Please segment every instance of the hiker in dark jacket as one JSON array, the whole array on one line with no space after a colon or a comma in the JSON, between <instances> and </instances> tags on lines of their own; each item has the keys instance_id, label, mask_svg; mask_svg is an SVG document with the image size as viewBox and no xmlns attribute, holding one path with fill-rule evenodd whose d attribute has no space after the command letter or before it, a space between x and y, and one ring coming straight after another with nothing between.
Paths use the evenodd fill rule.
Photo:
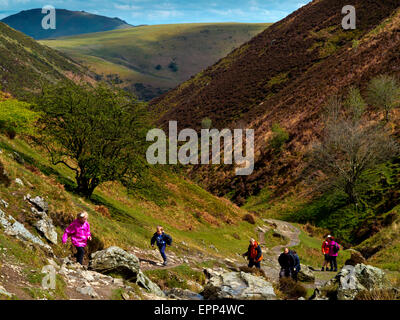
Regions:
<instances>
[{"instance_id":1,"label":"hiker in dark jacket","mask_svg":"<svg viewBox=\"0 0 400 320\"><path fill-rule=\"evenodd\" d=\"M163 227L159 226L157 226L157 230L154 234L151 240L151 246L154 247L154 244L157 243L157 246L164 261L162 265L167 266L167 257L165 253L166 245L171 245L172 239L170 236L164 233Z\"/></svg>"},{"instance_id":2,"label":"hiker in dark jacket","mask_svg":"<svg viewBox=\"0 0 400 320\"><path fill-rule=\"evenodd\" d=\"M298 255L296 251L290 249L289 254L291 254L294 260L294 266L292 272L292 278L297 282L298 279L297 278L298 274L301 269L300 260Z\"/></svg>"},{"instance_id":3,"label":"hiker in dark jacket","mask_svg":"<svg viewBox=\"0 0 400 320\"><path fill-rule=\"evenodd\" d=\"M253 240L255 239L250 239L250 244L246 253L243 254L243 257L247 257L249 261L248 267L251 268L254 266L259 269L261 268L261 261L263 257L261 248L257 241Z\"/></svg>"},{"instance_id":4,"label":"hiker in dark jacket","mask_svg":"<svg viewBox=\"0 0 400 320\"><path fill-rule=\"evenodd\" d=\"M278 261L281 267L281 270L279 276L280 278L285 277L290 277L295 264L293 256L290 253L288 248L285 248L283 253L279 256Z\"/></svg>"}]
</instances>

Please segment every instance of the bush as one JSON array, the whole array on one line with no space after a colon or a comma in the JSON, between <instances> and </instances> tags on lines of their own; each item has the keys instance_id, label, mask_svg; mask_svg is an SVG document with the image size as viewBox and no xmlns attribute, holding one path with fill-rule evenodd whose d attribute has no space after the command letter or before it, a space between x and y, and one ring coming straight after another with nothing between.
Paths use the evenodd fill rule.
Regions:
<instances>
[{"instance_id":1,"label":"bush","mask_svg":"<svg viewBox=\"0 0 400 320\"><path fill-rule=\"evenodd\" d=\"M288 278L284 277L279 280L279 291L283 293L284 295L284 299L297 299L301 297L306 297L307 293L307 291L305 287L301 284L295 281L291 278Z\"/></svg>"},{"instance_id":2,"label":"bush","mask_svg":"<svg viewBox=\"0 0 400 320\"><path fill-rule=\"evenodd\" d=\"M270 148L275 152L279 152L282 151L284 145L289 139L289 133L277 123L274 123L272 127L272 132L273 134L271 139L269 143Z\"/></svg>"},{"instance_id":3,"label":"bush","mask_svg":"<svg viewBox=\"0 0 400 320\"><path fill-rule=\"evenodd\" d=\"M249 223L254 225L256 223L255 218L254 216L250 214L246 214L243 218L243 220L248 222Z\"/></svg>"}]
</instances>

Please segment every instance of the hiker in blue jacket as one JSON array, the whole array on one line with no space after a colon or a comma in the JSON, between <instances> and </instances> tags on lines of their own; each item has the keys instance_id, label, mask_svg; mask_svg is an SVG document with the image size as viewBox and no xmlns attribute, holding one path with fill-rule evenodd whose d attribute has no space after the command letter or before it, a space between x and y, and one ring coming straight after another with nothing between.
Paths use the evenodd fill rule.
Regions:
<instances>
[{"instance_id":1,"label":"hiker in blue jacket","mask_svg":"<svg viewBox=\"0 0 400 320\"><path fill-rule=\"evenodd\" d=\"M297 276L299 272L301 269L300 260L298 255L296 251L294 250L290 250L290 252L289 252L292 256L294 260L294 264L292 272L292 277L297 283Z\"/></svg>"},{"instance_id":2,"label":"hiker in blue jacket","mask_svg":"<svg viewBox=\"0 0 400 320\"><path fill-rule=\"evenodd\" d=\"M157 246L164 261L162 265L167 266L167 257L165 253L166 245L170 246L172 242L172 238L168 235L164 233L164 231L163 227L159 226L157 226L157 230L154 234L151 240L151 246L154 247L154 244L157 243Z\"/></svg>"}]
</instances>

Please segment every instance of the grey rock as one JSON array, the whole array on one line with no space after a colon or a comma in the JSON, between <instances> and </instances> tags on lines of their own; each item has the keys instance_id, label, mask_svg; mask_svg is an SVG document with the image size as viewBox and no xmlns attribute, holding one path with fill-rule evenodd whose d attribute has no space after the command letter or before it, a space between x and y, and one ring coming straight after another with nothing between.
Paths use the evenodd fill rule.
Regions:
<instances>
[{"instance_id":1,"label":"grey rock","mask_svg":"<svg viewBox=\"0 0 400 320\"><path fill-rule=\"evenodd\" d=\"M57 244L57 234L56 229L51 218L49 218L44 212L43 215L43 219L37 221L34 225L44 236L49 241L54 244Z\"/></svg>"},{"instance_id":2,"label":"grey rock","mask_svg":"<svg viewBox=\"0 0 400 320\"><path fill-rule=\"evenodd\" d=\"M203 294L205 299L214 300L224 299L245 300L276 300L276 296L272 284L261 277L259 277L243 272L226 272L221 274L212 276L206 286L205 286Z\"/></svg>"},{"instance_id":3,"label":"grey rock","mask_svg":"<svg viewBox=\"0 0 400 320\"><path fill-rule=\"evenodd\" d=\"M10 207L9 206L9 204L4 200L0 199L0 203L6 208Z\"/></svg>"},{"instance_id":4,"label":"grey rock","mask_svg":"<svg viewBox=\"0 0 400 320\"><path fill-rule=\"evenodd\" d=\"M114 246L101 251L96 252L91 255L91 259L89 265L90 269L104 274L115 273L119 274L126 278L132 280L152 293L161 296L165 296L165 295L160 288L144 275L140 269L140 260L134 255L129 253L118 247Z\"/></svg>"},{"instance_id":5,"label":"grey rock","mask_svg":"<svg viewBox=\"0 0 400 320\"><path fill-rule=\"evenodd\" d=\"M172 299L181 300L204 300L204 297L199 294L189 290L186 290L178 288L173 288L167 291L167 297Z\"/></svg>"},{"instance_id":6,"label":"grey rock","mask_svg":"<svg viewBox=\"0 0 400 320\"><path fill-rule=\"evenodd\" d=\"M48 252L53 253L52 248L48 245L43 242L39 237L35 236L26 229L20 222L16 221L13 217L6 214L0 209L0 223L5 230L5 234L13 236L21 240L30 242L38 245L47 250Z\"/></svg>"},{"instance_id":7,"label":"grey rock","mask_svg":"<svg viewBox=\"0 0 400 320\"><path fill-rule=\"evenodd\" d=\"M15 181L18 185L23 186L24 186L24 185L23 181L19 178L16 178Z\"/></svg>"},{"instance_id":8,"label":"grey rock","mask_svg":"<svg viewBox=\"0 0 400 320\"><path fill-rule=\"evenodd\" d=\"M87 295L93 298L98 298L99 296L94 289L90 286L87 286L83 287L78 287L76 290L82 294Z\"/></svg>"},{"instance_id":9,"label":"grey rock","mask_svg":"<svg viewBox=\"0 0 400 320\"><path fill-rule=\"evenodd\" d=\"M160 297L165 297L165 293L155 284L146 276L144 275L142 271L139 271L136 283L150 292Z\"/></svg>"},{"instance_id":10,"label":"grey rock","mask_svg":"<svg viewBox=\"0 0 400 320\"><path fill-rule=\"evenodd\" d=\"M392 289L390 283L387 279L385 273L380 269L369 265L361 264L357 264L356 266L346 265L340 271L334 278L329 281L315 293L316 298L326 298L326 292L324 295L325 290L330 290L330 297L340 300L353 300L359 292L383 289Z\"/></svg>"},{"instance_id":11,"label":"grey rock","mask_svg":"<svg viewBox=\"0 0 400 320\"><path fill-rule=\"evenodd\" d=\"M89 264L89 268L95 271L100 272L106 274L111 272L120 274L126 277L136 277L140 269L140 262L138 258L134 255L129 253L118 247L114 246L104 250L95 252L91 255L91 259Z\"/></svg>"},{"instance_id":12,"label":"grey rock","mask_svg":"<svg viewBox=\"0 0 400 320\"><path fill-rule=\"evenodd\" d=\"M298 280L304 282L314 282L315 280L315 276L312 270L307 266L301 264L301 269L298 274Z\"/></svg>"},{"instance_id":13,"label":"grey rock","mask_svg":"<svg viewBox=\"0 0 400 320\"><path fill-rule=\"evenodd\" d=\"M48 212L49 208L49 206L48 204L42 197L38 196L34 198L33 198L28 194L26 197L27 200L36 207L39 211L44 212Z\"/></svg>"}]
</instances>

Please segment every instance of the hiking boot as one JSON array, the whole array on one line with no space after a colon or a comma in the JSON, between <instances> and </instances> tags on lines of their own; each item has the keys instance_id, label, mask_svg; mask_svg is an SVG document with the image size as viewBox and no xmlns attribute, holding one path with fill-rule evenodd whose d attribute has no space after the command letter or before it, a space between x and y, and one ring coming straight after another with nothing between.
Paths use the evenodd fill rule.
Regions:
<instances>
[{"instance_id":1,"label":"hiking boot","mask_svg":"<svg viewBox=\"0 0 400 320\"><path fill-rule=\"evenodd\" d=\"M334 272L337 272L337 269L334 269Z\"/></svg>"},{"instance_id":2,"label":"hiking boot","mask_svg":"<svg viewBox=\"0 0 400 320\"><path fill-rule=\"evenodd\" d=\"M164 261L163 264L163 266L167 266L168 265L167 261Z\"/></svg>"},{"instance_id":3,"label":"hiking boot","mask_svg":"<svg viewBox=\"0 0 400 320\"><path fill-rule=\"evenodd\" d=\"M322 267L321 271L325 271L325 269L326 268Z\"/></svg>"}]
</instances>

